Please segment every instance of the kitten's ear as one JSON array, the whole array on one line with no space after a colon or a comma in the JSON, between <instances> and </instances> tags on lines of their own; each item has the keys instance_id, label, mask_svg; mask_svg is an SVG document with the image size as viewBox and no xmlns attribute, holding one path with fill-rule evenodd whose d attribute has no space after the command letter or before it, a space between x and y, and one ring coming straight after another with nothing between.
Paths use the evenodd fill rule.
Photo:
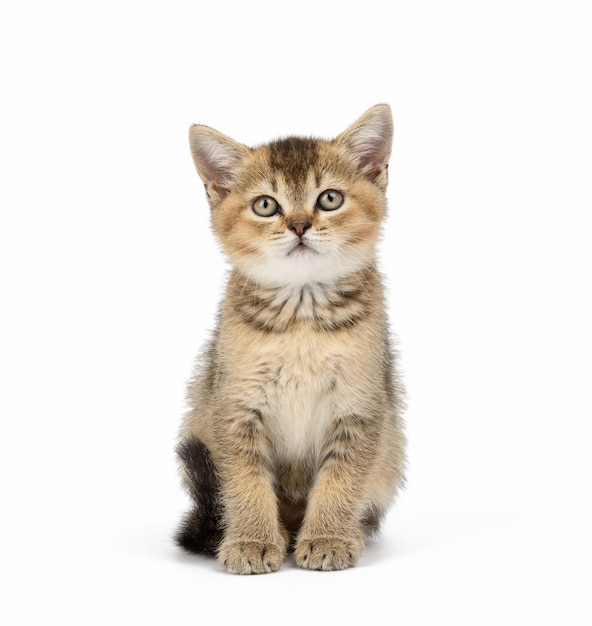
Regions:
<instances>
[{"instance_id":1,"label":"kitten's ear","mask_svg":"<svg viewBox=\"0 0 592 626\"><path fill-rule=\"evenodd\" d=\"M229 193L232 183L236 177L243 161L249 151L247 147L237 142L209 127L200 125L195 125L190 128L189 138L192 156L198 173L205 185L208 196L212 200L214 195L221 199Z\"/></svg>"},{"instance_id":2,"label":"kitten's ear","mask_svg":"<svg viewBox=\"0 0 592 626\"><path fill-rule=\"evenodd\" d=\"M358 165L358 169L371 180L382 187L386 187L387 177L386 173L391 152L393 132L393 125L390 107L385 104L379 104L369 109L352 125L345 131L337 137L335 141L343 145L356 160Z\"/></svg>"}]
</instances>

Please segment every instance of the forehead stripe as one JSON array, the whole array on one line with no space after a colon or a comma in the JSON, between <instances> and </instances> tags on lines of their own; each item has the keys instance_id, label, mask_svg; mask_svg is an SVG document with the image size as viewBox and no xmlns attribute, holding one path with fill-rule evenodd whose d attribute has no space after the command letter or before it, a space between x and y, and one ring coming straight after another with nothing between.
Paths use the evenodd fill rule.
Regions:
<instances>
[{"instance_id":1,"label":"forehead stripe","mask_svg":"<svg viewBox=\"0 0 592 626\"><path fill-rule=\"evenodd\" d=\"M304 184L307 178L309 173L314 167L318 159L318 142L313 139L294 137L287 138L275 141L269 144L269 162L272 169L282 173L286 179L295 185L300 186Z\"/></svg>"}]
</instances>

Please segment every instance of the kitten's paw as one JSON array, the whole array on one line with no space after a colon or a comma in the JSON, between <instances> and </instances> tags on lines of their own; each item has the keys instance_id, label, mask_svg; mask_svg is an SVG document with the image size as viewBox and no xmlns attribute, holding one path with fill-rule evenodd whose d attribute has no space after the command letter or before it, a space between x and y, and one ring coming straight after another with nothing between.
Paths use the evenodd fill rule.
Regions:
<instances>
[{"instance_id":1,"label":"kitten's paw","mask_svg":"<svg viewBox=\"0 0 592 626\"><path fill-rule=\"evenodd\" d=\"M345 569L355 565L361 553L363 546L362 542L339 537L319 537L317 538L303 538L298 540L294 554L296 563L303 568L328 571Z\"/></svg>"},{"instance_id":2,"label":"kitten's paw","mask_svg":"<svg viewBox=\"0 0 592 626\"><path fill-rule=\"evenodd\" d=\"M275 572L279 569L284 558L285 551L277 544L254 540L233 540L222 543L218 555L218 561L222 569L230 573L241 574L255 574Z\"/></svg>"}]
</instances>

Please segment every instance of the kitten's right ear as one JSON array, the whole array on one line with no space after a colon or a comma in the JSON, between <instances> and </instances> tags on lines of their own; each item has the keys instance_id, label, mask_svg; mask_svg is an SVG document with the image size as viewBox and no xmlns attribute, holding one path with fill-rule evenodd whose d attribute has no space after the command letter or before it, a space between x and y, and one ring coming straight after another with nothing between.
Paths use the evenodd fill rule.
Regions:
<instances>
[{"instance_id":1,"label":"kitten's right ear","mask_svg":"<svg viewBox=\"0 0 592 626\"><path fill-rule=\"evenodd\" d=\"M213 129L203 125L195 125L190 128L189 137L192 156L198 173L205 185L208 196L212 200L214 195L221 199L227 195L249 150L248 148Z\"/></svg>"}]
</instances>

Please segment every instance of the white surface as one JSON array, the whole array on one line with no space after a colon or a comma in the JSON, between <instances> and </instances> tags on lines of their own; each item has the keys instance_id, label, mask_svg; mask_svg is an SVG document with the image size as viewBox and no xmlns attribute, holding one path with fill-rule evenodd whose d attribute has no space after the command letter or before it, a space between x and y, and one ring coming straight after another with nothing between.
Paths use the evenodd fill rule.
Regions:
<instances>
[{"instance_id":1,"label":"white surface","mask_svg":"<svg viewBox=\"0 0 592 626\"><path fill-rule=\"evenodd\" d=\"M419 624L590 624L592 579L591 328L592 109L590 16L588 2L422 2L389 4L369 1L362 4L302 2L290 9L274 3L35 2L4 5L0 11L2 90L0 125L1 416L0 433L2 624L124 624L320 622ZM189 154L187 130L191 123L206 123L248 144L291 133L335 136L373 103L390 102L396 127L389 194L390 212L380 258L388 279L392 325L398 336L408 394L409 485L356 569L332 574L298 571L289 560L278 574L241 579L220 573L212 561L178 554L169 537L187 503L177 478L173 449L192 361L212 324L225 270L209 228L205 199Z\"/></svg>"}]
</instances>

